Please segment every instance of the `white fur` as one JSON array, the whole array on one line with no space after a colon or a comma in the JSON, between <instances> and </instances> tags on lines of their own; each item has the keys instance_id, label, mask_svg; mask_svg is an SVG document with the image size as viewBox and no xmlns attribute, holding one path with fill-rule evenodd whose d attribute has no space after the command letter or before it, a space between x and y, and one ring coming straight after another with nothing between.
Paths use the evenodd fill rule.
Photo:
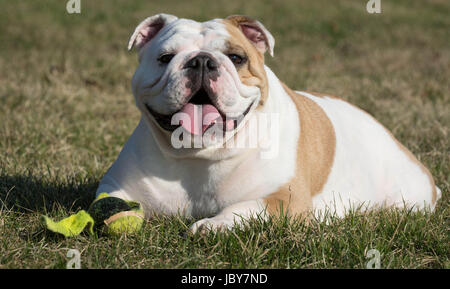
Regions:
<instances>
[{"instance_id":1,"label":"white fur","mask_svg":"<svg viewBox=\"0 0 450 289\"><path fill-rule=\"evenodd\" d=\"M313 206L317 216L323 215L325 211L342 217L347 210L361 206L366 208L376 206L413 206L417 209L422 209L426 207L433 207L432 200L432 184L429 178L416 163L412 161L398 145L385 128L367 113L342 100L328 97L319 97L303 92L298 93L308 97L318 104L325 112L333 124L336 136L336 148L334 162L328 179L321 193L313 197Z\"/></svg>"},{"instance_id":2,"label":"white fur","mask_svg":"<svg viewBox=\"0 0 450 289\"><path fill-rule=\"evenodd\" d=\"M260 200L275 191L292 177L295 170L297 145L299 128L298 114L291 99L284 91L279 81L270 69L266 67L266 71L270 85L269 96L264 109L253 112L251 117L256 118L259 113L278 112L280 128L289 128L289 134L283 129L274 136L260 135L259 148L208 148L204 150L212 150L211 155L217 155L211 159L174 157L160 149L151 131L153 127L144 116L130 138L125 145L119 156L100 183L97 193L106 192L114 196L141 202L148 217L154 214L179 214L196 217L213 217L202 220L192 226L192 231L196 231L200 225L206 223L216 228L230 225L241 220L238 216L248 217L263 213L265 208ZM279 148L275 158L261 158L261 152L268 149L270 144L263 143L269 139L271 143L275 143L272 137L277 137ZM216 159L218 154L223 158Z\"/></svg>"}]
</instances>

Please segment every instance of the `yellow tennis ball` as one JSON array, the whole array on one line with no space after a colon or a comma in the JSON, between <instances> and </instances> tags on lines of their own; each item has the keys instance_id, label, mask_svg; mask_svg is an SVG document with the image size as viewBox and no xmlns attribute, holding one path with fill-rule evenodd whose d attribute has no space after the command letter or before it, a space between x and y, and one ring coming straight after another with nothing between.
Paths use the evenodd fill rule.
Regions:
<instances>
[{"instance_id":1,"label":"yellow tennis ball","mask_svg":"<svg viewBox=\"0 0 450 289\"><path fill-rule=\"evenodd\" d=\"M127 202L122 199L115 197L104 197L93 202L88 210L88 212L94 220L95 227L98 228L102 227L104 225L104 221L116 214L120 212L132 210L130 206Z\"/></svg>"},{"instance_id":2,"label":"yellow tennis ball","mask_svg":"<svg viewBox=\"0 0 450 289\"><path fill-rule=\"evenodd\" d=\"M111 222L112 223L107 224L107 232L110 234L116 235L120 235L124 233L129 234L133 234L140 230L144 221L143 216L135 215L130 215L118 216L121 214L119 213L115 215L119 217ZM129 212L124 212L126 213L131 212L133 211L127 211ZM112 218L115 216L111 217Z\"/></svg>"},{"instance_id":3,"label":"yellow tennis ball","mask_svg":"<svg viewBox=\"0 0 450 289\"><path fill-rule=\"evenodd\" d=\"M97 229L106 229L106 233L117 235L124 233L130 234L137 232L141 228L144 221L144 215L142 207L138 202L128 201L115 197L112 197L106 194L100 194L96 200L91 205L88 212L94 220L96 230Z\"/></svg>"}]
</instances>

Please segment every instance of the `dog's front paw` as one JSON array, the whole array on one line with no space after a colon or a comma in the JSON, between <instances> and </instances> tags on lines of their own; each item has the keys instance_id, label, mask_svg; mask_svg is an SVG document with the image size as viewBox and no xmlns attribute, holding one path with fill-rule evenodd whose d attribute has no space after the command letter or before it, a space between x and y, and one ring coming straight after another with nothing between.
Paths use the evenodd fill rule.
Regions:
<instances>
[{"instance_id":1,"label":"dog's front paw","mask_svg":"<svg viewBox=\"0 0 450 289\"><path fill-rule=\"evenodd\" d=\"M228 229L232 227L232 222L231 222L225 218L221 218L216 217L212 218L205 218L198 221L191 225L190 230L189 228L190 233L194 234L198 233L203 234L208 233L206 232L211 231L215 232Z\"/></svg>"}]
</instances>

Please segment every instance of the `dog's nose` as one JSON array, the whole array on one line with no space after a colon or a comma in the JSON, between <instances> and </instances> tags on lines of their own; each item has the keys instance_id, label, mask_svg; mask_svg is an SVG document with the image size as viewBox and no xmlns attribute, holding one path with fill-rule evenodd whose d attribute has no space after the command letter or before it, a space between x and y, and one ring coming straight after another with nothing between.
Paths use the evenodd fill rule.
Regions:
<instances>
[{"instance_id":1,"label":"dog's nose","mask_svg":"<svg viewBox=\"0 0 450 289\"><path fill-rule=\"evenodd\" d=\"M203 70L206 72L212 71L216 71L218 69L218 65L216 61L210 56L206 54L198 54L187 62L185 65L185 68L188 68L196 70Z\"/></svg>"}]
</instances>

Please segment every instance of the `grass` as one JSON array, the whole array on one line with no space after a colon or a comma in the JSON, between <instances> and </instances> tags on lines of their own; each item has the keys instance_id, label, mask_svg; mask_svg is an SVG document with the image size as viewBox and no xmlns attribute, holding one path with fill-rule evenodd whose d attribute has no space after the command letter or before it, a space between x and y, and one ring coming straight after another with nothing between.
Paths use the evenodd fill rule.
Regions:
<instances>
[{"instance_id":1,"label":"grass","mask_svg":"<svg viewBox=\"0 0 450 289\"><path fill-rule=\"evenodd\" d=\"M365 268L368 260L364 255L372 248L381 251L381 268L450 268L449 227L450 149L449 143L450 109L449 85L450 75L450 4L446 1L382 1L382 14L374 15L365 12L365 1L229 1L168 1L159 4L154 1L82 1L82 13L70 15L65 12L65 1L0 1L0 167L0 268L65 268L68 249L75 248L81 252L81 263L83 268ZM435 212L411 212L407 210L383 210L366 213L355 212L343 219L334 219L328 224L314 222L308 227L299 222L289 225L284 218L252 222L249 226L227 234L210 234L206 236L185 236L186 228L194 221L176 217L163 217L148 221L138 236L107 237L82 235L68 240L41 231L38 217L44 213L58 219L89 206L99 180L115 159L140 118L131 94L130 81L137 63L137 55L126 51L127 40L136 25L142 18L161 12L201 21L233 14L246 14L261 20L276 38L275 57L266 59L268 64L291 88L331 93L342 97L368 111L380 121L430 169L443 194Z\"/></svg>"}]
</instances>

